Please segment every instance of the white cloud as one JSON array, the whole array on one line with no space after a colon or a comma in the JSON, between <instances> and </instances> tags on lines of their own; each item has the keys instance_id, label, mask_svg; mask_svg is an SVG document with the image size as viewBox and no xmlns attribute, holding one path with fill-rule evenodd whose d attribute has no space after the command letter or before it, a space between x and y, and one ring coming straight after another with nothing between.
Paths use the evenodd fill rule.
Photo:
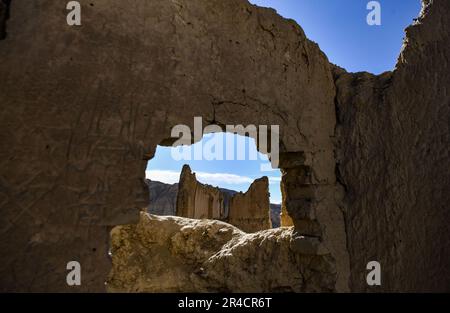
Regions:
<instances>
[{"instance_id":1,"label":"white cloud","mask_svg":"<svg viewBox=\"0 0 450 313\"><path fill-rule=\"evenodd\" d=\"M196 176L199 181L205 183L213 185L226 184L250 184L254 181L253 180L252 178L246 176L242 176L228 173L214 173L200 172L196 172Z\"/></svg>"},{"instance_id":2,"label":"white cloud","mask_svg":"<svg viewBox=\"0 0 450 313\"><path fill-rule=\"evenodd\" d=\"M196 177L199 181L203 183L212 185L229 184L251 184L255 180L247 176L243 176L227 173L215 173L199 172L195 172ZM146 178L153 180L171 184L179 182L180 173L176 171L168 170L150 170L146 172Z\"/></svg>"},{"instance_id":3,"label":"white cloud","mask_svg":"<svg viewBox=\"0 0 450 313\"><path fill-rule=\"evenodd\" d=\"M268 177L269 179L269 184L280 184L281 180L281 177L276 177L270 176Z\"/></svg>"},{"instance_id":4,"label":"white cloud","mask_svg":"<svg viewBox=\"0 0 450 313\"><path fill-rule=\"evenodd\" d=\"M244 184L251 184L255 179L250 177L227 173L216 173L200 172L196 172L196 177L200 182L212 185L216 185L229 184L233 185ZM146 178L156 181L171 184L179 182L180 173L176 171L170 170L147 170L146 173ZM282 179L279 177L269 177L269 183L272 184L279 183Z\"/></svg>"},{"instance_id":5,"label":"white cloud","mask_svg":"<svg viewBox=\"0 0 450 313\"><path fill-rule=\"evenodd\" d=\"M145 172L146 176L146 178L155 181L159 181L164 183L171 184L177 183L179 182L180 172L167 170L150 170Z\"/></svg>"}]
</instances>

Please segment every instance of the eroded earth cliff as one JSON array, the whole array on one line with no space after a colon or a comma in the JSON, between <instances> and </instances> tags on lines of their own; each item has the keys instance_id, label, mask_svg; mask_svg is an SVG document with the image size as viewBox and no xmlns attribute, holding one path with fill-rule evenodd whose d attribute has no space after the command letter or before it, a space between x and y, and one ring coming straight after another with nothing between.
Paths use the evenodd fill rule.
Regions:
<instances>
[{"instance_id":1,"label":"eroded earth cliff","mask_svg":"<svg viewBox=\"0 0 450 313\"><path fill-rule=\"evenodd\" d=\"M188 165L184 165L181 172L178 188L176 211L177 216L200 219L205 218L225 221L233 225L246 232L254 232L271 228L269 182L266 176L255 180L245 193L241 192L232 192L198 182L195 173L193 173Z\"/></svg>"},{"instance_id":2,"label":"eroded earth cliff","mask_svg":"<svg viewBox=\"0 0 450 313\"><path fill-rule=\"evenodd\" d=\"M177 196L176 215L182 217L195 218L199 219L206 218L223 220L227 218L229 206L229 195L222 192L218 187L214 187L210 185L203 184L197 181L195 173L193 173L188 165L184 165L180 174L179 186Z\"/></svg>"}]
</instances>

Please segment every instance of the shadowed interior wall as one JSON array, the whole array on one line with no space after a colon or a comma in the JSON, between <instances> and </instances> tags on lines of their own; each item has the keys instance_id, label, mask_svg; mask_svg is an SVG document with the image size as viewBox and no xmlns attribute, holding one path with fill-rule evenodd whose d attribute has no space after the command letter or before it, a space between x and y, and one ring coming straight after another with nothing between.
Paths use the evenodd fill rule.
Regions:
<instances>
[{"instance_id":1,"label":"shadowed interior wall","mask_svg":"<svg viewBox=\"0 0 450 313\"><path fill-rule=\"evenodd\" d=\"M450 184L450 129L450 75L450 38L449 34L450 18L450 1L424 1L422 16L415 24L406 29L407 38L394 72L376 76L366 73L348 74L336 68L339 147L338 151L339 177L346 190L345 196L347 240L351 264L351 289L365 291L450 291L450 226L449 188ZM368 287L364 280L367 273L366 265L369 260L378 260L382 268L382 287Z\"/></svg>"}]
</instances>

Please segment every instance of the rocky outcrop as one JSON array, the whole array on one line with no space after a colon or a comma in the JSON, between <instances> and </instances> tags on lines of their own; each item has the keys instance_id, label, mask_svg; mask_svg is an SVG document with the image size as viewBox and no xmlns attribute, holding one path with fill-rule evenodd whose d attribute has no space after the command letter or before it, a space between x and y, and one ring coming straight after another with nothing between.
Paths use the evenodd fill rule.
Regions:
<instances>
[{"instance_id":1,"label":"rocky outcrop","mask_svg":"<svg viewBox=\"0 0 450 313\"><path fill-rule=\"evenodd\" d=\"M230 200L229 213L228 212L227 222L246 232L255 232L261 230L272 228L270 217L270 206L268 184L269 186L268 178L265 176L258 179L253 182L245 193L240 192L234 195Z\"/></svg>"},{"instance_id":2,"label":"rocky outcrop","mask_svg":"<svg viewBox=\"0 0 450 313\"><path fill-rule=\"evenodd\" d=\"M188 165L184 165L181 172L178 191L176 213L177 216L200 219L205 218L223 220L247 232L254 232L260 230L271 228L270 213L270 206L268 186L268 177L263 177L254 181L246 192L231 193L212 186L203 184L197 181L196 177Z\"/></svg>"},{"instance_id":3,"label":"rocky outcrop","mask_svg":"<svg viewBox=\"0 0 450 313\"><path fill-rule=\"evenodd\" d=\"M113 267L107 283L108 291L113 292L297 292L329 292L334 290L336 271L332 258L327 250L316 239L296 235L293 227L273 229L247 234L227 223L213 220L199 220L176 217L163 217L142 213L138 225L117 226L112 231L111 251Z\"/></svg>"}]
</instances>

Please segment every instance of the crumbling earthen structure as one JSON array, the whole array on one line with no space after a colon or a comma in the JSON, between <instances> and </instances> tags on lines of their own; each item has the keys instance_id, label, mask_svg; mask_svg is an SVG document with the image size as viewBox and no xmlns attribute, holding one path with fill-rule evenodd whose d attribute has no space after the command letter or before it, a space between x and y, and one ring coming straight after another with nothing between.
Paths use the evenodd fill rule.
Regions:
<instances>
[{"instance_id":1,"label":"crumbling earthen structure","mask_svg":"<svg viewBox=\"0 0 450 313\"><path fill-rule=\"evenodd\" d=\"M450 0L423 0L423 10L418 20L408 28L404 46L395 70L378 76L365 73L349 73L331 64L315 43L309 41L296 23L282 18L274 10L255 7L244 0L153 1L137 0L128 6L121 0L82 0L82 26L67 26L64 2L12 0L6 24L2 13L0 27L6 26L7 37L0 41L0 217L0 290L5 291L105 291L104 283L111 267L108 256L110 228L117 225L138 223L140 210L147 206L148 191L143 181L147 160L153 157L157 144L172 144L171 128L181 123L193 127L193 116L202 116L205 124L280 125L280 166L283 171L283 209L291 216L295 236L314 237L327 249L336 269L335 291L450 291L450 225L449 115ZM72 259L81 263L83 279L81 286L67 286L65 265ZM374 259L382 265L383 285L374 287L366 284L366 264Z\"/></svg>"},{"instance_id":2,"label":"crumbling earthen structure","mask_svg":"<svg viewBox=\"0 0 450 313\"><path fill-rule=\"evenodd\" d=\"M249 188L247 192L231 194L217 187L203 184L197 181L195 173L193 173L188 165L184 165L181 172L178 187L176 214L178 216L199 219L215 219L226 221L231 224L246 232L254 232L271 228L270 213L270 195L268 189L268 177L263 177L254 181Z\"/></svg>"},{"instance_id":3,"label":"crumbling earthen structure","mask_svg":"<svg viewBox=\"0 0 450 313\"><path fill-rule=\"evenodd\" d=\"M267 229L272 228L270 216L270 204L269 183L268 179L265 175L264 177L257 179L253 182L245 193L240 192L231 197L228 216L226 221L231 224L246 232L254 232Z\"/></svg>"},{"instance_id":4,"label":"crumbling earthen structure","mask_svg":"<svg viewBox=\"0 0 450 313\"><path fill-rule=\"evenodd\" d=\"M219 188L203 184L197 181L195 173L193 173L188 165L184 165L180 175L179 185L177 198L176 215L178 216L199 219L206 218L224 220L227 216L227 206L228 202L226 198L227 195L221 192Z\"/></svg>"}]
</instances>

